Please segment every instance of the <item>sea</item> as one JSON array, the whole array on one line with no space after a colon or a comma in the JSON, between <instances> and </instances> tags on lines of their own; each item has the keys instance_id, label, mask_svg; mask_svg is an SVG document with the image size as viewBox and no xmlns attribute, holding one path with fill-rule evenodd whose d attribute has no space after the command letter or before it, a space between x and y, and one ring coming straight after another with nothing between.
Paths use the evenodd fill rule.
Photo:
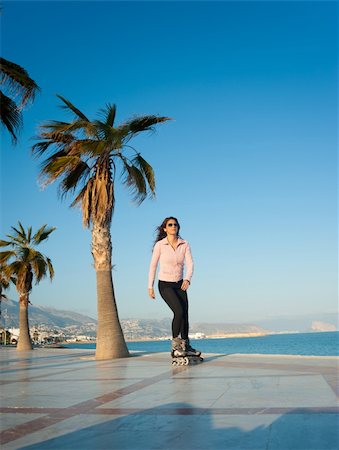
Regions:
<instances>
[{"instance_id":1,"label":"sea","mask_svg":"<svg viewBox=\"0 0 339 450\"><path fill-rule=\"evenodd\" d=\"M249 337L206 339L191 340L191 345L203 353L212 353L228 355L231 354L268 354L291 355L316 356L339 356L339 332L312 332L306 333L271 334L262 336ZM146 341L132 341L127 342L128 349L132 352L147 353L167 352L170 351L170 340L148 340ZM71 343L62 345L68 348L95 349L95 343Z\"/></svg>"}]
</instances>

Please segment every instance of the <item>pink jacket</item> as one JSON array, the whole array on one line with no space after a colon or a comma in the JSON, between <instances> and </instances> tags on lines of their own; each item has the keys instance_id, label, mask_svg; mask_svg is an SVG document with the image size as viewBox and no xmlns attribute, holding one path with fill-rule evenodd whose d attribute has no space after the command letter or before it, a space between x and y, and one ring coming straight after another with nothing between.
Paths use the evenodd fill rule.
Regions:
<instances>
[{"instance_id":1,"label":"pink jacket","mask_svg":"<svg viewBox=\"0 0 339 450\"><path fill-rule=\"evenodd\" d=\"M156 272L159 261L160 261L160 267L158 277L159 280L164 281L177 282L183 279L190 281L193 273L193 261L191 251L188 242L179 238L176 250L174 250L168 242L166 236L165 238L157 242L154 247L149 270L149 278L148 287L153 288ZM183 277L184 267L184 263L186 263L186 272L185 277Z\"/></svg>"}]
</instances>

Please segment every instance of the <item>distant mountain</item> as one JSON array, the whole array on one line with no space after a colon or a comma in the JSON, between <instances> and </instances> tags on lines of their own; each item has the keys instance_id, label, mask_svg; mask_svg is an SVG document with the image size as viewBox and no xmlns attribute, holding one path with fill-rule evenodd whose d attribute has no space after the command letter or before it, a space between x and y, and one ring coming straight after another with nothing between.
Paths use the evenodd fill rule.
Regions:
<instances>
[{"instance_id":1,"label":"distant mountain","mask_svg":"<svg viewBox=\"0 0 339 450\"><path fill-rule=\"evenodd\" d=\"M201 333L207 336L221 336L229 334L264 334L270 332L290 332L333 331L338 330L338 321L337 314L319 314L299 316L279 316L263 320L259 320L255 323L191 323L190 330L191 334ZM91 317L71 311L60 310L48 307L33 305L29 305L29 321L31 327L43 325L51 329L71 329L78 334L95 335L97 320ZM169 336L171 328L171 317L160 320L140 319L122 319L121 323L126 339L139 339L149 337L159 338ZM18 302L11 300L2 301L2 312L0 326L6 326L6 328L19 328L19 309Z\"/></svg>"},{"instance_id":2,"label":"distant mountain","mask_svg":"<svg viewBox=\"0 0 339 450\"><path fill-rule=\"evenodd\" d=\"M56 309L42 306L29 305L29 319L30 327L39 326L43 325L48 328L53 329L66 329L71 327L74 333L77 329L79 334L93 334L97 320L93 318L75 312ZM170 336L172 318L165 318L160 320L140 319L122 319L121 324L126 338L130 339L150 337L157 338ZM192 334L197 333L201 333L207 336L217 335L234 334L239 333L243 334L250 333L264 333L268 330L253 324L197 323L193 323L190 330ZM9 328L19 328L19 303L12 300L2 301L2 313L0 325Z\"/></svg>"},{"instance_id":3,"label":"distant mountain","mask_svg":"<svg viewBox=\"0 0 339 450\"><path fill-rule=\"evenodd\" d=\"M87 316L72 311L58 310L53 308L41 306L29 305L29 320L30 326L40 325L42 324L54 327L62 328L70 326L80 326L89 323L97 323L97 320ZM18 302L11 300L3 300L1 304L2 313L1 318L1 326L6 325L7 328L17 328L19 325L19 307Z\"/></svg>"},{"instance_id":4,"label":"distant mountain","mask_svg":"<svg viewBox=\"0 0 339 450\"><path fill-rule=\"evenodd\" d=\"M312 324L312 330L317 332L332 332L337 330L336 326L332 324L326 322L318 321L313 321Z\"/></svg>"},{"instance_id":5,"label":"distant mountain","mask_svg":"<svg viewBox=\"0 0 339 450\"><path fill-rule=\"evenodd\" d=\"M300 332L323 331L336 331L339 329L338 324L338 313L313 313L315 314L293 315L287 315L275 316L271 318L262 320L256 320L256 324L264 328L273 330L277 332L281 332L286 331L290 332L295 331ZM315 324L319 323L321 322L324 324L322 328L320 327L316 328Z\"/></svg>"},{"instance_id":6,"label":"distant mountain","mask_svg":"<svg viewBox=\"0 0 339 450\"><path fill-rule=\"evenodd\" d=\"M220 336L228 334L264 334L270 331L260 326L253 324L229 323L195 323L191 325L191 333L202 333L208 336Z\"/></svg>"}]
</instances>

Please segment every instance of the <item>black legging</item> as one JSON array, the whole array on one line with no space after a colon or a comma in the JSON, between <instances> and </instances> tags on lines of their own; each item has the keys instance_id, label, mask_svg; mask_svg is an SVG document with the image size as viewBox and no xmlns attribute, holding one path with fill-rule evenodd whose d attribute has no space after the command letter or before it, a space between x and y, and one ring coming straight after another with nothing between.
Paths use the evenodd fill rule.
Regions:
<instances>
[{"instance_id":1,"label":"black legging","mask_svg":"<svg viewBox=\"0 0 339 450\"><path fill-rule=\"evenodd\" d=\"M189 324L188 317L188 300L187 293L181 289L182 281L176 282L171 282L163 281L159 280L158 285L160 294L164 300L170 308L174 314L172 325L172 334L173 338L178 337L180 333L182 339L188 339Z\"/></svg>"}]
</instances>

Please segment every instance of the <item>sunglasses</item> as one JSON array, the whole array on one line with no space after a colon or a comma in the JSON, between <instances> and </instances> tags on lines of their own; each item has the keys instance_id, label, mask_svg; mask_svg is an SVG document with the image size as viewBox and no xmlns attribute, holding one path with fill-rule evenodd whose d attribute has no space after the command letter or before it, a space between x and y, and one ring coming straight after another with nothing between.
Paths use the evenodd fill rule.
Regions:
<instances>
[{"instance_id":1,"label":"sunglasses","mask_svg":"<svg viewBox=\"0 0 339 450\"><path fill-rule=\"evenodd\" d=\"M178 227L178 224L174 223L168 223L167 226L170 227Z\"/></svg>"}]
</instances>

